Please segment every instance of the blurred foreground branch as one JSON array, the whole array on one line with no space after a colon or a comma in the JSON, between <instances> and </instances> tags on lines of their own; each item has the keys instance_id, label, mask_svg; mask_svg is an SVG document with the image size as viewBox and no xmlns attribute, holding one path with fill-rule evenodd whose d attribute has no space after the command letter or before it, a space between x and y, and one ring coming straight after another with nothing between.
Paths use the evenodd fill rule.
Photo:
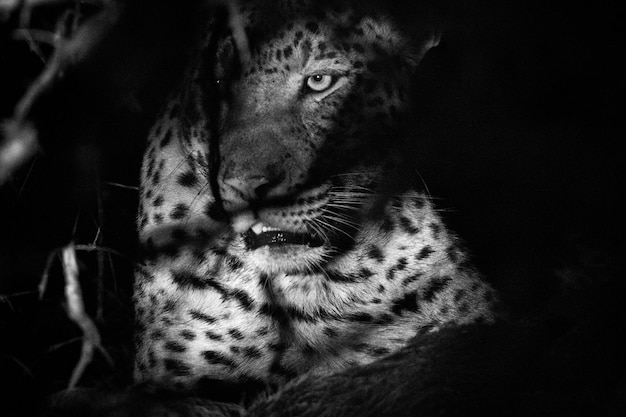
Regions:
<instances>
[{"instance_id":1,"label":"blurred foreground branch","mask_svg":"<svg viewBox=\"0 0 626 417\"><path fill-rule=\"evenodd\" d=\"M26 92L16 105L12 118L0 124L0 185L6 181L16 169L31 158L38 151L38 132L30 118L33 107L41 96L48 91L60 80L69 69L83 61L95 50L119 19L120 5L117 1L100 0L101 9L97 14L78 25L73 25L68 34L63 21L59 21L58 30L51 36L54 41L54 51L42 71L29 87ZM20 16L29 16L31 8L44 4L51 4L54 0L32 0L28 1L8 0L0 0L0 13L20 11ZM57 0L56 4L65 4L68 0ZM25 18L19 19L24 23Z\"/></svg>"}]
</instances>

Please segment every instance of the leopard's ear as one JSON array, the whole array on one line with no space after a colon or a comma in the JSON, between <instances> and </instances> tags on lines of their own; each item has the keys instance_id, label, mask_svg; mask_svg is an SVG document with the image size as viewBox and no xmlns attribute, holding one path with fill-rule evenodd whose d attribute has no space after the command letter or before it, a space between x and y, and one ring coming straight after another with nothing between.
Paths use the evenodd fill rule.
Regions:
<instances>
[{"instance_id":1,"label":"leopard's ear","mask_svg":"<svg viewBox=\"0 0 626 417\"><path fill-rule=\"evenodd\" d=\"M362 19L358 25L370 38L384 43L387 51L393 56L400 57L405 66L413 70L417 67L427 52L432 48L438 45L441 39L442 34L442 30L431 25L425 26L419 29L412 28L409 30L402 28L394 21L386 17L366 17Z\"/></svg>"},{"instance_id":2,"label":"leopard's ear","mask_svg":"<svg viewBox=\"0 0 626 417\"><path fill-rule=\"evenodd\" d=\"M429 50L437 46L438 46L442 38L443 30L441 26L436 26L430 22L425 22L419 21L417 27L408 28L404 26L398 26L401 28L406 44L405 58L411 68L415 70Z\"/></svg>"},{"instance_id":3,"label":"leopard's ear","mask_svg":"<svg viewBox=\"0 0 626 417\"><path fill-rule=\"evenodd\" d=\"M438 46L441 40L442 34L442 29L434 28L427 32L425 39L420 41L415 49L414 57L413 55L414 65L416 66L419 64L427 52L432 48Z\"/></svg>"}]
</instances>

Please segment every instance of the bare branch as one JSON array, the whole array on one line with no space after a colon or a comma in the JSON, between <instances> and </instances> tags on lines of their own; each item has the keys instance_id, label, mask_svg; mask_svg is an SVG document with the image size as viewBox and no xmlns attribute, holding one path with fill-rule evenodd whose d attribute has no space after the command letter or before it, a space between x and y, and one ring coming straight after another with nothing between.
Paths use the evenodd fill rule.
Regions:
<instances>
[{"instance_id":1,"label":"bare branch","mask_svg":"<svg viewBox=\"0 0 626 417\"><path fill-rule=\"evenodd\" d=\"M240 60L242 67L246 68L251 58L248 40L245 31L245 27L243 19L239 11L238 0L223 0L225 1L228 12L229 19L228 24L232 32L234 41L238 51Z\"/></svg>"},{"instance_id":2,"label":"bare branch","mask_svg":"<svg viewBox=\"0 0 626 417\"><path fill-rule=\"evenodd\" d=\"M112 362L109 356L102 346L100 336L96 326L86 312L83 301L82 293L78 279L79 270L77 265L75 247L71 244L62 249L63 268L65 279L65 293L67 304L67 310L69 318L77 324L81 329L83 333L83 340L80 358L72 373L68 387L71 388L75 387L85 369L93 359L93 350L98 349L110 363Z\"/></svg>"},{"instance_id":3,"label":"bare branch","mask_svg":"<svg viewBox=\"0 0 626 417\"><path fill-rule=\"evenodd\" d=\"M228 26L231 30L233 38L241 63L244 68L249 63L251 56L248 39L245 30L244 18L240 12L239 1L237 0L207 0L206 5L224 7L228 13Z\"/></svg>"}]
</instances>

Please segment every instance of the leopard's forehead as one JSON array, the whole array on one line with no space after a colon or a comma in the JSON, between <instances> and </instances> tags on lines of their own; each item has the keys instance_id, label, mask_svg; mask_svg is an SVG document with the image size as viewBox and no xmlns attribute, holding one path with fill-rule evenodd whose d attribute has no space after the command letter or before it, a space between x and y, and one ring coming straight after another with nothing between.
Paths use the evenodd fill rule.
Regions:
<instances>
[{"instance_id":1,"label":"leopard's forehead","mask_svg":"<svg viewBox=\"0 0 626 417\"><path fill-rule=\"evenodd\" d=\"M325 41L320 50L332 44L337 48L349 50L354 42L369 42L378 44L379 52L405 44L404 39L384 14L360 7L358 2L344 1L303 1L255 1L242 7L247 36L253 52L258 55L266 53L266 49L281 44L286 48L290 44L292 48L316 46L305 43L309 41ZM285 52L290 56L289 47ZM411 52L404 48L403 53Z\"/></svg>"}]
</instances>

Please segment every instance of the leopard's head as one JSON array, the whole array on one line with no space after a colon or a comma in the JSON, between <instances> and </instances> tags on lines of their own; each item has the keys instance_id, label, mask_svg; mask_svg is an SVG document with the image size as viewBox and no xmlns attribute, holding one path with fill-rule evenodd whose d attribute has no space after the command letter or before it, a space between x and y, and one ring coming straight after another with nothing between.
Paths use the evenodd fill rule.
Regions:
<instances>
[{"instance_id":1,"label":"leopard's head","mask_svg":"<svg viewBox=\"0 0 626 417\"><path fill-rule=\"evenodd\" d=\"M219 155L219 168L216 172L216 192L235 232L244 235L246 257L258 268L269 273L314 269L351 245L373 209L375 195L381 195L386 173L393 169L401 133L400 121L406 114L407 96L413 71L421 57L437 40L433 36L416 48L409 43L385 17L358 14L354 10L326 9L301 5L297 12L288 8L255 10L246 28L251 54L247 60L241 58L232 36L226 34L219 42L208 72L219 97L216 149Z\"/></svg>"}]
</instances>

